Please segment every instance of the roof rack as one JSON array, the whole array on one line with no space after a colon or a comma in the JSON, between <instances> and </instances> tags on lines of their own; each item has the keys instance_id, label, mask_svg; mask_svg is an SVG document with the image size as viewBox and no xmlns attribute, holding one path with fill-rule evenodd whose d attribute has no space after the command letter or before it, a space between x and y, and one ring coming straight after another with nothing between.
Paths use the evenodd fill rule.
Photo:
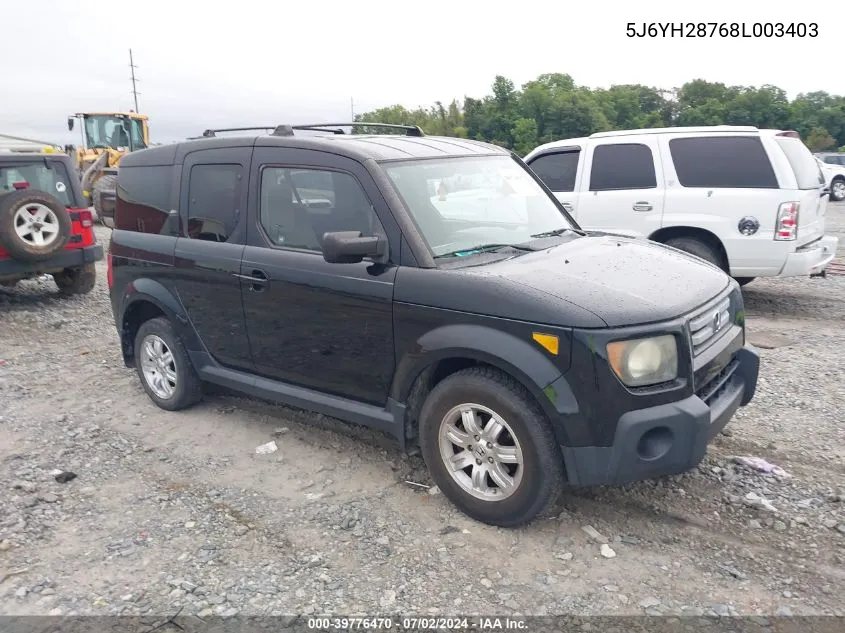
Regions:
<instances>
[{"instance_id":1,"label":"roof rack","mask_svg":"<svg viewBox=\"0 0 845 633\"><path fill-rule=\"evenodd\" d=\"M351 123L324 123L293 125L259 126L230 128L208 129L203 132L202 136L192 138L206 138L215 137L217 132L235 132L265 130L272 130L271 136L293 136L294 130L304 130L328 132L336 134L345 134L343 127L367 127L405 130L407 136L421 137L425 134L419 126L368 122L355 122Z\"/></svg>"}]
</instances>

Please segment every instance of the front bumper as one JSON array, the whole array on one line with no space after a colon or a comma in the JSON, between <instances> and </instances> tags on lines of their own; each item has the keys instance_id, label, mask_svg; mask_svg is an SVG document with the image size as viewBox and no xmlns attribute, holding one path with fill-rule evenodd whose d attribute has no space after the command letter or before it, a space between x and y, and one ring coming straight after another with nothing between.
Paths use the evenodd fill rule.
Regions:
<instances>
[{"instance_id":1,"label":"front bumper","mask_svg":"<svg viewBox=\"0 0 845 633\"><path fill-rule=\"evenodd\" d=\"M836 236L826 236L799 248L794 252L787 255L786 261L778 276L784 277L791 276L802 276L815 275L821 273L836 255L839 241Z\"/></svg>"},{"instance_id":2,"label":"front bumper","mask_svg":"<svg viewBox=\"0 0 845 633\"><path fill-rule=\"evenodd\" d=\"M77 268L86 264L102 260L104 256L103 246L98 244L86 247L63 250L47 260L38 262L27 262L14 259L6 259L0 260L0 278L28 277L34 275L58 272L68 268Z\"/></svg>"},{"instance_id":3,"label":"front bumper","mask_svg":"<svg viewBox=\"0 0 845 633\"><path fill-rule=\"evenodd\" d=\"M581 486L611 484L623 484L654 477L682 473L695 467L704 457L708 444L727 424L739 407L744 406L753 398L756 388L760 357L752 348L744 347L738 351L734 360L706 389L708 393L690 396L680 401L627 412L619 420L612 446L562 447L569 484Z\"/></svg>"}]
</instances>

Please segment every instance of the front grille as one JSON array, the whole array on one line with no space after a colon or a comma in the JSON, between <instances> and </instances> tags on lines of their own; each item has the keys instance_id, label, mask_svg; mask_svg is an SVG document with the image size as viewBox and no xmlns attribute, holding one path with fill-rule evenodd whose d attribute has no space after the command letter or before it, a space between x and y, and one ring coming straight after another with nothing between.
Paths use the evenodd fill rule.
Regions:
<instances>
[{"instance_id":1,"label":"front grille","mask_svg":"<svg viewBox=\"0 0 845 633\"><path fill-rule=\"evenodd\" d=\"M734 315L731 306L730 294L726 294L719 297L694 314L688 321L693 355L696 356L709 347L729 330Z\"/></svg>"},{"instance_id":2,"label":"front grille","mask_svg":"<svg viewBox=\"0 0 845 633\"><path fill-rule=\"evenodd\" d=\"M715 400L729 387L731 379L738 367L739 362L735 357L727 366L709 380L701 387L696 390L696 395L708 405Z\"/></svg>"}]
</instances>

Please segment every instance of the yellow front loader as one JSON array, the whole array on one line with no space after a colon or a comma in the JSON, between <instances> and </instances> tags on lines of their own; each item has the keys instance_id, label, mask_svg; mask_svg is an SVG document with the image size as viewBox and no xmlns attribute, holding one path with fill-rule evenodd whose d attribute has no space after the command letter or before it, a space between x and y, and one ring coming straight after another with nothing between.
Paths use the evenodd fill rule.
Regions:
<instances>
[{"instance_id":1,"label":"yellow front loader","mask_svg":"<svg viewBox=\"0 0 845 633\"><path fill-rule=\"evenodd\" d=\"M121 159L126 153L149 147L149 132L148 117L134 112L82 112L68 117L68 129L72 131L78 119L81 125L82 145L78 147L70 145L65 148L75 160L77 168L81 176L83 192L88 202L93 205L98 217L103 224L110 225L113 217L117 168Z\"/></svg>"}]
</instances>

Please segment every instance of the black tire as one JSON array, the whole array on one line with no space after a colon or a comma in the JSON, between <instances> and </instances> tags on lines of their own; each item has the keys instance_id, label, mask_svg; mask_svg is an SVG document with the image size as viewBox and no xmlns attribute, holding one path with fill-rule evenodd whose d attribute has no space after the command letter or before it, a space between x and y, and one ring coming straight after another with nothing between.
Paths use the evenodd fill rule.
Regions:
<instances>
[{"instance_id":1,"label":"black tire","mask_svg":"<svg viewBox=\"0 0 845 633\"><path fill-rule=\"evenodd\" d=\"M92 193L92 202L99 222L104 226L111 228L113 227L113 217L106 218L104 214L104 208L101 197L104 192L116 192L117 175L107 174L102 176L95 182Z\"/></svg>"},{"instance_id":2,"label":"black tire","mask_svg":"<svg viewBox=\"0 0 845 633\"><path fill-rule=\"evenodd\" d=\"M94 263L88 263L80 267L66 269L60 273L54 273L53 278L61 293L65 295L86 294L92 291L96 285L96 269Z\"/></svg>"},{"instance_id":3,"label":"black tire","mask_svg":"<svg viewBox=\"0 0 845 633\"><path fill-rule=\"evenodd\" d=\"M72 225L70 217L64 205L52 195L44 192L26 189L6 194L0 198L0 242L13 258L26 262L38 262L46 260L65 247L72 232ZM49 219L49 225L55 230L47 245L37 245L31 240L23 238L15 231L19 212L28 208L34 210L40 207L46 207Z\"/></svg>"},{"instance_id":4,"label":"black tire","mask_svg":"<svg viewBox=\"0 0 845 633\"><path fill-rule=\"evenodd\" d=\"M748 284L756 279L755 277L738 277L734 279L738 282L739 286L744 286Z\"/></svg>"},{"instance_id":5,"label":"black tire","mask_svg":"<svg viewBox=\"0 0 845 633\"><path fill-rule=\"evenodd\" d=\"M189 407L201 400L202 396L202 384L180 338L176 334L169 320L163 316L143 322L137 333L134 344L134 352L136 368L145 391L157 406L168 411L175 411ZM162 340L172 355L176 378L175 388L170 396L164 397L157 395L145 376L143 366L144 352L143 347L145 339L149 336L154 336Z\"/></svg>"},{"instance_id":6,"label":"black tire","mask_svg":"<svg viewBox=\"0 0 845 633\"><path fill-rule=\"evenodd\" d=\"M845 178L838 176L832 180L831 185L830 200L837 202L845 201Z\"/></svg>"},{"instance_id":7,"label":"black tire","mask_svg":"<svg viewBox=\"0 0 845 633\"><path fill-rule=\"evenodd\" d=\"M457 372L437 384L425 401L420 416L420 441L422 454L434 481L446 497L463 512L474 519L495 526L512 527L524 524L554 508L564 485L564 467L561 452L546 416L525 388L508 375L489 367L474 367ZM446 415L457 406L466 403L471 403L487 407L501 417L510 427L521 448L523 459L521 480L512 494L500 500L485 500L474 497L453 478L441 455L439 431ZM466 468L476 468L470 464Z\"/></svg>"},{"instance_id":8,"label":"black tire","mask_svg":"<svg viewBox=\"0 0 845 633\"><path fill-rule=\"evenodd\" d=\"M710 263L727 272L727 266L718 250L706 242L698 238L692 237L676 237L668 240L664 243L667 245L696 256Z\"/></svg>"}]
</instances>

